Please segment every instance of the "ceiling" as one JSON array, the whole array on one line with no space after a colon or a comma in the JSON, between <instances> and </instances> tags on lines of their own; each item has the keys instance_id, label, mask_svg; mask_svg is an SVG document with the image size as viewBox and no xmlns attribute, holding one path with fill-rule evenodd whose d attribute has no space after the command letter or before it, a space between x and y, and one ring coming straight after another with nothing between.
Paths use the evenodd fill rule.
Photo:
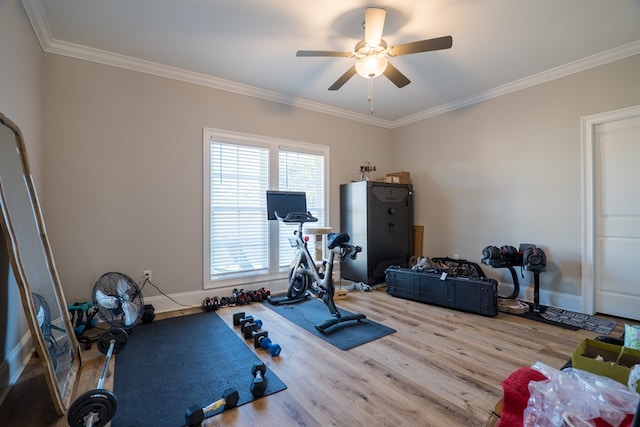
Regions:
<instances>
[{"instance_id":1,"label":"ceiling","mask_svg":"<svg viewBox=\"0 0 640 427\"><path fill-rule=\"evenodd\" d=\"M640 0L390 0L384 1L322 0L21 0L45 51L150 73L298 106L392 128L542 82L640 53ZM389 46L447 35L454 37L452 49L395 57L389 61L412 81L400 90L383 75L373 80L373 114L368 99L368 80L356 75L337 92L326 89L354 63L354 58L330 57L296 57L296 50L323 50L352 51L357 41L363 39L364 9L368 6L384 7L387 11L383 35Z\"/></svg>"}]
</instances>

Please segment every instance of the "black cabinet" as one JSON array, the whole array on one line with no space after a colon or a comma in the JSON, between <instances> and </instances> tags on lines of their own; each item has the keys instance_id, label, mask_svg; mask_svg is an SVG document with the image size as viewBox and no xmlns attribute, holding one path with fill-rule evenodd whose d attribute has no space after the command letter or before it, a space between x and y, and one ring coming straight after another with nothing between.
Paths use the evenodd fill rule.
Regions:
<instances>
[{"instance_id":1,"label":"black cabinet","mask_svg":"<svg viewBox=\"0 0 640 427\"><path fill-rule=\"evenodd\" d=\"M385 270L391 265L406 267L413 252L413 193L411 184L395 184L365 181L340 185L340 194L341 231L349 233L352 244L361 246L363 249L356 260L347 259L340 267L341 277L348 280L370 284L385 282Z\"/></svg>"}]
</instances>

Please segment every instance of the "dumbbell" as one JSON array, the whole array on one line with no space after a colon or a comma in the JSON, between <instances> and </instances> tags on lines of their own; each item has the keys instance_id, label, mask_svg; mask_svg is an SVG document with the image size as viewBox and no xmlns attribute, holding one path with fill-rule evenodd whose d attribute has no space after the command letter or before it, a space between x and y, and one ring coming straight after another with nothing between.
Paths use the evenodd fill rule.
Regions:
<instances>
[{"instance_id":1,"label":"dumbbell","mask_svg":"<svg viewBox=\"0 0 640 427\"><path fill-rule=\"evenodd\" d=\"M236 304L239 305L250 304L251 300L250 296L243 289L237 290L239 289L233 289L232 294L232 295L236 300Z\"/></svg>"},{"instance_id":2,"label":"dumbbell","mask_svg":"<svg viewBox=\"0 0 640 427\"><path fill-rule=\"evenodd\" d=\"M264 300L268 300L271 294L271 292L265 288L264 287L259 290L259 291L261 294L261 299Z\"/></svg>"},{"instance_id":3,"label":"dumbbell","mask_svg":"<svg viewBox=\"0 0 640 427\"><path fill-rule=\"evenodd\" d=\"M245 330L244 329L245 324L249 323L253 323L255 321L253 316L249 315L245 315L244 311L239 313L235 313L233 319L234 326L240 326L241 331Z\"/></svg>"},{"instance_id":4,"label":"dumbbell","mask_svg":"<svg viewBox=\"0 0 640 427\"><path fill-rule=\"evenodd\" d=\"M241 331L245 339L249 339L253 337L253 332L255 332L261 329L263 322L259 319L255 319L255 320L245 323L241 326Z\"/></svg>"},{"instance_id":5,"label":"dumbbell","mask_svg":"<svg viewBox=\"0 0 640 427\"><path fill-rule=\"evenodd\" d=\"M242 325L244 323L248 320L253 320L253 316L246 316L245 312L237 312L233 314L233 325L236 326Z\"/></svg>"},{"instance_id":6,"label":"dumbbell","mask_svg":"<svg viewBox=\"0 0 640 427\"><path fill-rule=\"evenodd\" d=\"M240 326L241 332L244 336L245 339L250 339L253 332L259 330L262 326L262 321L258 319L254 319L253 316L248 316L243 312L238 312L233 314L233 322L234 326Z\"/></svg>"},{"instance_id":7,"label":"dumbbell","mask_svg":"<svg viewBox=\"0 0 640 427\"><path fill-rule=\"evenodd\" d=\"M224 407L224 410L236 407L239 400L239 395L238 391L232 388L229 388L224 391L221 398L203 408L197 405L193 405L185 411L185 424L190 427L200 426L203 420L209 416L219 408Z\"/></svg>"},{"instance_id":8,"label":"dumbbell","mask_svg":"<svg viewBox=\"0 0 640 427\"><path fill-rule=\"evenodd\" d=\"M250 297L252 302L262 302L263 297L261 296L263 295L261 291L257 290L255 290L250 292Z\"/></svg>"},{"instance_id":9,"label":"dumbbell","mask_svg":"<svg viewBox=\"0 0 640 427\"><path fill-rule=\"evenodd\" d=\"M267 379L265 375L267 369L265 364L262 362L255 362L251 370L252 376L254 377L251 385L250 390L251 394L255 397L261 397L265 394L267 387Z\"/></svg>"},{"instance_id":10,"label":"dumbbell","mask_svg":"<svg viewBox=\"0 0 640 427\"><path fill-rule=\"evenodd\" d=\"M253 333L254 345L255 348L261 348L265 350L269 350L272 357L275 357L279 355L281 351L281 346L278 344L272 343L271 339L268 336L268 331L256 331Z\"/></svg>"}]
</instances>

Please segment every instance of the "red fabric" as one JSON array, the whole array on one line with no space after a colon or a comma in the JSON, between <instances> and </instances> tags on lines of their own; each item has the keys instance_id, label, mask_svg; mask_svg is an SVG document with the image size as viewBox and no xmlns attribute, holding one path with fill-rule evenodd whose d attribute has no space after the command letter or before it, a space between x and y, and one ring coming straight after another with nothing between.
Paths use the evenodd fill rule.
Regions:
<instances>
[{"instance_id":1,"label":"red fabric","mask_svg":"<svg viewBox=\"0 0 640 427\"><path fill-rule=\"evenodd\" d=\"M515 371L501 383L503 390L503 406L498 427L522 427L524 410L526 409L530 395L528 385L530 381L542 381L548 379L543 374L530 368L523 367ZM631 427L634 415L629 413L619 427ZM596 427L610 427L612 426L599 418L594 420Z\"/></svg>"},{"instance_id":2,"label":"red fabric","mask_svg":"<svg viewBox=\"0 0 640 427\"><path fill-rule=\"evenodd\" d=\"M528 385L530 381L542 381L548 378L538 371L526 367L522 367L515 371L501 383L503 390L503 408L500 417L499 427L519 427L523 425L523 413L527 406L529 395Z\"/></svg>"}]
</instances>

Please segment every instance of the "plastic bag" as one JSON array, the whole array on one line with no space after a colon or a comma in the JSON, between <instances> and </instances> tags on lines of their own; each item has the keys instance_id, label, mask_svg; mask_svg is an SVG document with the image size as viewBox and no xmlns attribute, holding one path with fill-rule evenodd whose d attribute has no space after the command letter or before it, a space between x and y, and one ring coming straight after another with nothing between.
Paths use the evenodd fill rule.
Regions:
<instances>
[{"instance_id":1,"label":"plastic bag","mask_svg":"<svg viewBox=\"0 0 640 427\"><path fill-rule=\"evenodd\" d=\"M640 395L614 380L574 368L565 369L561 371L550 367L540 362L537 362L531 367L546 376L549 380L541 381L530 381L529 386L530 397L524 413L524 427L549 427L572 426L579 427L596 426L592 419L599 418L615 427L619 426L628 414L634 414L639 403Z\"/></svg>"},{"instance_id":2,"label":"plastic bag","mask_svg":"<svg viewBox=\"0 0 640 427\"><path fill-rule=\"evenodd\" d=\"M624 346L627 348L636 349L640 349L640 325L633 325L625 324L624 342Z\"/></svg>"}]
</instances>

